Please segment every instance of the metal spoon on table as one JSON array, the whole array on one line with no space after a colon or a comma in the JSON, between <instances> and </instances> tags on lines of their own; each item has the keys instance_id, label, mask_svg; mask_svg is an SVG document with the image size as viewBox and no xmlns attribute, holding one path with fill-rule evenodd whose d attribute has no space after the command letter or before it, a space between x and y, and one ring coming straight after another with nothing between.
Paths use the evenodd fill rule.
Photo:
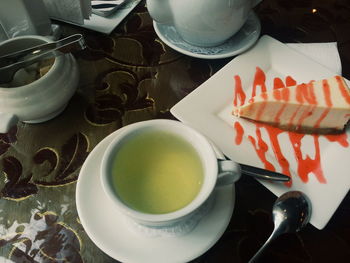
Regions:
<instances>
[{"instance_id":1,"label":"metal spoon on table","mask_svg":"<svg viewBox=\"0 0 350 263\"><path fill-rule=\"evenodd\" d=\"M86 47L85 42L81 34L75 34L68 37L62 39L55 42L46 43L38 45L1 56L0 57L0 83L7 83L12 81L14 75L19 69L24 68L41 60L50 58L58 56L62 54L69 53L73 51L81 50ZM61 52L54 52L59 51Z\"/></svg>"},{"instance_id":2,"label":"metal spoon on table","mask_svg":"<svg viewBox=\"0 0 350 263\"><path fill-rule=\"evenodd\" d=\"M272 233L268 239L265 243L253 257L248 263L253 263L258 262L258 258L260 257L264 250L269 244L269 243L280 235L286 233L294 233L299 231L309 222L311 215L312 207L311 209L311 204L307 196L303 193L299 191L289 191L279 197L275 202L273 206L272 215L274 223L274 229Z\"/></svg>"},{"instance_id":3,"label":"metal spoon on table","mask_svg":"<svg viewBox=\"0 0 350 263\"><path fill-rule=\"evenodd\" d=\"M243 164L239 164L241 168L241 171L242 175L247 175L260 179L269 181L273 181L286 182L290 181L290 177L286 175L276 172L271 171L264 169Z\"/></svg>"}]
</instances>

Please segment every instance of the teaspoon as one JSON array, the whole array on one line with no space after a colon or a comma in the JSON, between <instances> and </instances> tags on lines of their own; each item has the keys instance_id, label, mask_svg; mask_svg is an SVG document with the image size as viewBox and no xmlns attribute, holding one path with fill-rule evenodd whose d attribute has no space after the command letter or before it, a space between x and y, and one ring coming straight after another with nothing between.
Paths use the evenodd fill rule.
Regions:
<instances>
[{"instance_id":1,"label":"teaspoon","mask_svg":"<svg viewBox=\"0 0 350 263\"><path fill-rule=\"evenodd\" d=\"M269 181L286 182L290 181L291 178L289 176L276 172L271 171L264 169L244 164L239 163L242 175L247 175L260 179ZM223 153L211 140L210 142L214 151L216 155L219 160L227 160L226 156Z\"/></svg>"},{"instance_id":2,"label":"teaspoon","mask_svg":"<svg viewBox=\"0 0 350 263\"><path fill-rule=\"evenodd\" d=\"M272 212L272 216L274 223L274 229L272 233L268 239L265 243L253 257L248 263L253 263L258 262L259 257L270 242L276 238L280 235L286 233L294 233L299 231L309 222L311 215L311 204L307 196L303 193L299 191L289 191L279 197L274 203Z\"/></svg>"}]
</instances>

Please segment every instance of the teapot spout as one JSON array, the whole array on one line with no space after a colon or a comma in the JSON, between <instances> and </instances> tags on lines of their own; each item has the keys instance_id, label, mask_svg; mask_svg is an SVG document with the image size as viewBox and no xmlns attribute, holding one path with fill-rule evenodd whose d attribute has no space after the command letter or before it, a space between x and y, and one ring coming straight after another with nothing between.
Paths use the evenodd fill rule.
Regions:
<instances>
[{"instance_id":1,"label":"teapot spout","mask_svg":"<svg viewBox=\"0 0 350 263\"><path fill-rule=\"evenodd\" d=\"M147 8L149 13L153 20L154 20L159 23L166 24L171 24L173 19L172 18L172 14L170 5L169 0L147 0Z\"/></svg>"}]
</instances>

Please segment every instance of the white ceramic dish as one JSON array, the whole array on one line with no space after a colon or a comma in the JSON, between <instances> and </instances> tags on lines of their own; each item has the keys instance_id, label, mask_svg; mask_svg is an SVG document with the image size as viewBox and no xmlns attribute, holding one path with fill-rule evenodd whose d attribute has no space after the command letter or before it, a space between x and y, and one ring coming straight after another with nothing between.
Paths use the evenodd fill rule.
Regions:
<instances>
[{"instance_id":1,"label":"white ceramic dish","mask_svg":"<svg viewBox=\"0 0 350 263\"><path fill-rule=\"evenodd\" d=\"M255 124L247 120L236 118L231 114L234 94L234 76L239 75L242 81L242 87L248 96L251 94L256 67L260 67L266 73L266 86L272 88L273 77L279 77L283 79L288 75L293 77L298 83L330 77L336 74L323 66L295 51L278 41L268 36L263 36L254 47L245 53L235 58L208 80L177 104L171 110L172 114L180 120L200 131L210 139L230 158L238 162L265 168L264 162L269 162L277 171L282 172L282 167L275 156L275 152L271 143L270 138L265 128L258 129ZM301 142L301 159L309 158L315 159L315 153L320 153L320 162L314 162L313 173L309 173L307 182L301 180L298 162L295 157L294 149L289 137L289 133L285 131L279 135L277 150L286 158L293 181L291 186L263 181L261 183L278 196L289 190L299 190L305 192L311 200L313 207L311 222L314 226L320 229L324 228L348 191L350 184L347 165L350 158L349 137L349 128L344 135L342 143L332 142L324 136L305 135ZM262 161L250 140L252 137L256 142L259 136L257 132L261 132L261 140L266 143L267 151L264 155L267 161ZM244 135L239 146L235 141L237 134L235 123L239 123L244 130ZM319 174L323 172L323 181L318 179L314 174Z\"/></svg>"},{"instance_id":2,"label":"white ceramic dish","mask_svg":"<svg viewBox=\"0 0 350 263\"><path fill-rule=\"evenodd\" d=\"M39 78L28 84L11 87L0 84L0 132L4 133L8 131L11 126L15 124L18 120L23 122L32 123L39 123L51 119L61 113L65 108L68 102L76 91L79 80L79 69L76 61L72 54L65 54L54 58L53 64L46 74ZM4 55L9 52L13 52L47 42L53 42L49 38L33 35L17 37L4 41L0 44L0 55ZM19 81L27 78L25 73L18 77ZM31 77L28 79L36 79Z\"/></svg>"},{"instance_id":3,"label":"white ceramic dish","mask_svg":"<svg viewBox=\"0 0 350 263\"><path fill-rule=\"evenodd\" d=\"M199 256L204 253L217 242L225 230L231 218L234 206L235 196L234 186L230 186L220 187L216 189L215 203L207 215L203 217L195 228L189 233L183 236L171 237L167 236L151 237L138 232L130 226L126 219L113 205L103 191L99 176L100 166L103 154L109 144L113 139L123 128L107 137L97 145L87 158L80 172L76 192L76 204L80 220L87 234L96 245L107 254L115 259L124 262L137 262L148 263L165 262L169 263L174 262L187 262Z\"/></svg>"},{"instance_id":4,"label":"white ceramic dish","mask_svg":"<svg viewBox=\"0 0 350 263\"><path fill-rule=\"evenodd\" d=\"M222 44L240 30L245 23L253 7L262 0L252 0L236 1L218 0L214 1L210 0L150 0L146 1L148 11L153 20L161 24L169 24L174 25L178 34L187 42L196 46L207 47L212 47Z\"/></svg>"},{"instance_id":5,"label":"white ceramic dish","mask_svg":"<svg viewBox=\"0 0 350 263\"><path fill-rule=\"evenodd\" d=\"M181 37L177 32L174 26L170 25L160 24L154 21L153 20L153 24L155 31L160 39L167 45L177 51L183 54L194 57L198 58L211 59L217 59L229 57L239 54L245 51L253 45L258 39L260 34L261 28L260 22L258 18L254 12L251 12L248 17L246 22L241 29L237 33L224 43L220 45L213 47L200 47L194 46L184 41Z\"/></svg>"}]
</instances>

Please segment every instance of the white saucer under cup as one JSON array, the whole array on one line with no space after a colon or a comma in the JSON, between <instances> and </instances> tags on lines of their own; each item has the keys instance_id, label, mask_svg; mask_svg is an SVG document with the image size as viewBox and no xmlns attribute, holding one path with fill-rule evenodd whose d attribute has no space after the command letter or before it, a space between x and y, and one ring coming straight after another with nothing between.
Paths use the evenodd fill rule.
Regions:
<instances>
[{"instance_id":1,"label":"white saucer under cup","mask_svg":"<svg viewBox=\"0 0 350 263\"><path fill-rule=\"evenodd\" d=\"M173 49L183 54L193 57L207 59L217 59L231 57L239 54L245 51L255 44L258 39L260 35L261 29L261 25L259 19L255 13L251 11L246 22L240 30L229 39L222 44L214 47L200 47L192 45L184 41L180 35L177 32L174 26L170 25L162 24L153 21L153 24L155 31L160 39L167 45Z\"/></svg>"},{"instance_id":2,"label":"white saucer under cup","mask_svg":"<svg viewBox=\"0 0 350 263\"><path fill-rule=\"evenodd\" d=\"M234 185L230 185L216 188L214 205L205 217L204 216L193 230L189 233L185 235L172 237L167 236L155 237L150 237L138 232L131 228L124 215L117 210L103 191L99 176L100 166L103 154L109 144L113 139L123 128L121 128L107 137L97 145L87 158L80 172L76 192L76 201L79 218L87 234L91 239L100 249L113 258L122 262L145 263L157 263L188 262L198 257L203 254L214 245L223 234L229 223L233 212L235 197Z\"/></svg>"}]
</instances>

